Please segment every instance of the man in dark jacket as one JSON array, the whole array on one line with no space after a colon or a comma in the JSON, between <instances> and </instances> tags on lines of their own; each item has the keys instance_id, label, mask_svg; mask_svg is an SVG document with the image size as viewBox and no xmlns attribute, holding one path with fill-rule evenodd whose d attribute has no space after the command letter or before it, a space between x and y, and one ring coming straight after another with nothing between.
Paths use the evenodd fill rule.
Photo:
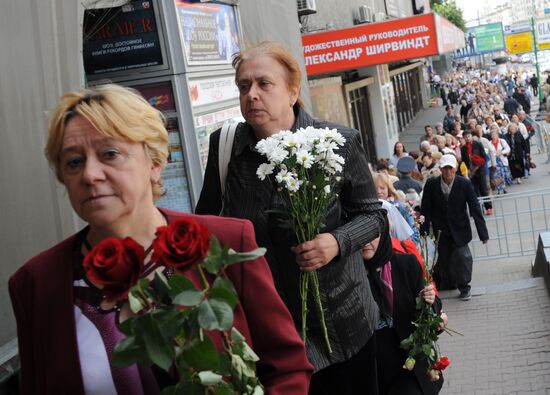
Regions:
<instances>
[{"instance_id":1,"label":"man in dark jacket","mask_svg":"<svg viewBox=\"0 0 550 395\"><path fill-rule=\"evenodd\" d=\"M441 176L428 179L424 188L421 206L421 213L425 219L420 230L424 233L428 233L431 225L434 236L439 233L438 258L434 272L434 277L438 289L453 289L457 287L460 291L459 298L465 301L471 299L470 285L473 260L468 245L472 238L472 234L468 212L473 217L480 240L485 244L489 238L485 223L472 183L467 179L461 176L456 176L456 170L458 166L455 156L451 154L442 155L440 162Z\"/></svg>"},{"instance_id":2,"label":"man in dark jacket","mask_svg":"<svg viewBox=\"0 0 550 395\"><path fill-rule=\"evenodd\" d=\"M524 111L528 114L530 113L531 106L530 104L530 100L526 93L525 88L521 87L513 96L517 102L521 105Z\"/></svg>"},{"instance_id":3,"label":"man in dark jacket","mask_svg":"<svg viewBox=\"0 0 550 395\"><path fill-rule=\"evenodd\" d=\"M398 170L400 179L393 184L395 188L402 191L406 193L409 189L413 189L420 194L422 190L422 184L411 177L411 173L415 168L417 164L413 158L409 156L406 156L399 159L397 163L397 170Z\"/></svg>"},{"instance_id":4,"label":"man in dark jacket","mask_svg":"<svg viewBox=\"0 0 550 395\"><path fill-rule=\"evenodd\" d=\"M519 110L520 105L510 94L505 101L503 107L504 111L510 116L517 113Z\"/></svg>"}]
</instances>

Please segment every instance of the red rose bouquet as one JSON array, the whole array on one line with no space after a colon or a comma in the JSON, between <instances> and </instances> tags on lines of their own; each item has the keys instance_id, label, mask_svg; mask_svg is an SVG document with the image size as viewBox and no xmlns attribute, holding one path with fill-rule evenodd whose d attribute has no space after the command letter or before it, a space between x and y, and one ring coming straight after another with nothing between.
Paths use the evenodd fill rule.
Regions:
<instances>
[{"instance_id":1,"label":"red rose bouquet","mask_svg":"<svg viewBox=\"0 0 550 395\"><path fill-rule=\"evenodd\" d=\"M432 381L436 381L440 379L441 373L446 367L450 365L450 360L446 357L441 355L437 341L439 336L442 331L449 333L461 334L447 327L443 326L443 320L441 316L435 312L432 306L426 302L422 296L417 296L416 301L416 307L419 312L418 317L412 324L416 328L412 334L401 342L401 347L409 352L403 367L404 369L413 370L416 364L417 360L426 359L428 367L426 373ZM420 246L422 257L425 263L425 269L423 273L425 285L429 285L432 281L433 264L437 258L437 249L438 237L433 244L433 254L430 247L429 249L430 241L427 236L422 236L420 240Z\"/></svg>"},{"instance_id":2,"label":"red rose bouquet","mask_svg":"<svg viewBox=\"0 0 550 395\"><path fill-rule=\"evenodd\" d=\"M232 282L225 276L225 269L235 263L256 259L265 253L265 249L259 248L251 252L239 253L220 245L214 235L210 236L206 227L191 219L182 218L158 229L152 245L152 261L159 267L166 267L165 275L161 270L155 270L153 279L141 277L147 252L131 238L122 239L109 238L96 245L85 258L83 264L86 276L101 288L105 299L112 301L124 301L127 297L131 310L135 315L122 323L119 328L127 336L115 348L112 361L115 366L126 366L136 363L146 366L157 365L176 378L177 384L164 389L162 394L263 394L263 389L255 373L256 354L247 344L244 337L233 326L233 310L238 302L238 296ZM177 272L187 272L196 269L203 285L197 289L191 279ZM223 343L224 352L218 352L210 336L214 332L220 333Z\"/></svg>"}]
</instances>

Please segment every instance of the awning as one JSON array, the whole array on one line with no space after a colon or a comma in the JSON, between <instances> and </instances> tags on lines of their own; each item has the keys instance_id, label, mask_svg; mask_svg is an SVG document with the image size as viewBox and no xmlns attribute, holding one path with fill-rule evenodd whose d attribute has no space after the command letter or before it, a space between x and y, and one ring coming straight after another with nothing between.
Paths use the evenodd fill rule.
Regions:
<instances>
[{"instance_id":1,"label":"awning","mask_svg":"<svg viewBox=\"0 0 550 395\"><path fill-rule=\"evenodd\" d=\"M302 41L307 74L313 75L358 68L366 66L380 64L441 54L453 51L465 46L464 33L453 24L436 13L430 13L412 17L397 19L384 22L358 25L351 28L330 31L306 35L302 36Z\"/></svg>"}]
</instances>

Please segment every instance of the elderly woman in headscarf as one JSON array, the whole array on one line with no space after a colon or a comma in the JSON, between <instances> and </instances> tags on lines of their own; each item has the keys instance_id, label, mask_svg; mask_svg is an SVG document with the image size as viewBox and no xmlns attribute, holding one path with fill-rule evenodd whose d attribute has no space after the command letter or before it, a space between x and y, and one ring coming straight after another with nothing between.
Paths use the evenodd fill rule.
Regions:
<instances>
[{"instance_id":1,"label":"elderly woman in headscarf","mask_svg":"<svg viewBox=\"0 0 550 395\"><path fill-rule=\"evenodd\" d=\"M409 370L402 368L407 357L405 352L400 346L401 341L407 338L415 329L412 323L417 317L416 297L420 295L427 303L432 305L435 312L441 315L442 320L441 329L445 328L447 321L447 315L441 311L441 301L436 295L433 285L424 286L423 271L415 255L409 254L392 253L389 257L382 251L378 251L378 245L385 242L391 235L383 234L378 238L365 245L362 251L364 262L369 274L369 279L374 297L380 307L380 315L376 331L377 339L376 353L379 391L380 395L392 394L409 395L435 395L439 393L443 383L443 376L432 382L427 375L428 364L426 359L421 358L417 360L413 370Z\"/></svg>"}]
</instances>

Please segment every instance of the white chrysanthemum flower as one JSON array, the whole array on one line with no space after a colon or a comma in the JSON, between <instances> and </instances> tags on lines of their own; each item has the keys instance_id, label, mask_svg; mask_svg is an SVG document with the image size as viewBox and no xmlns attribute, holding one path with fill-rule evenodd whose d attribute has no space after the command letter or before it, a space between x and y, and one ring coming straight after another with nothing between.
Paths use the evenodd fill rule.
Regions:
<instances>
[{"instance_id":1,"label":"white chrysanthemum flower","mask_svg":"<svg viewBox=\"0 0 550 395\"><path fill-rule=\"evenodd\" d=\"M283 130L271 136L272 138L277 140L282 141L293 135L294 133L288 130Z\"/></svg>"},{"instance_id":2,"label":"white chrysanthemum flower","mask_svg":"<svg viewBox=\"0 0 550 395\"><path fill-rule=\"evenodd\" d=\"M286 147L298 149L302 146L303 140L304 140L302 136L296 133L293 133L285 138L282 142Z\"/></svg>"},{"instance_id":3,"label":"white chrysanthemum flower","mask_svg":"<svg viewBox=\"0 0 550 395\"><path fill-rule=\"evenodd\" d=\"M324 188L324 192L327 194L329 194L331 189L330 186L331 185L326 185Z\"/></svg>"},{"instance_id":4,"label":"white chrysanthemum flower","mask_svg":"<svg viewBox=\"0 0 550 395\"><path fill-rule=\"evenodd\" d=\"M318 153L323 153L328 151L333 152L333 150L338 148L338 145L334 142L330 140L325 140L315 145L315 148Z\"/></svg>"},{"instance_id":5,"label":"white chrysanthemum flower","mask_svg":"<svg viewBox=\"0 0 550 395\"><path fill-rule=\"evenodd\" d=\"M268 138L260 140L256 145L256 150L261 154L266 156L272 151L276 148L280 146L280 142L272 137L268 137Z\"/></svg>"},{"instance_id":6,"label":"white chrysanthemum flower","mask_svg":"<svg viewBox=\"0 0 550 395\"><path fill-rule=\"evenodd\" d=\"M291 192L297 192L300 188L303 182L302 180L299 180L293 177L289 177L286 181L286 188Z\"/></svg>"},{"instance_id":7,"label":"white chrysanthemum flower","mask_svg":"<svg viewBox=\"0 0 550 395\"><path fill-rule=\"evenodd\" d=\"M286 181L292 174L288 172L286 166L282 166L280 171L279 171L275 177L276 181L281 184L284 183L286 183Z\"/></svg>"},{"instance_id":8,"label":"white chrysanthemum flower","mask_svg":"<svg viewBox=\"0 0 550 395\"><path fill-rule=\"evenodd\" d=\"M314 160L314 158L311 154L311 153L305 150L301 150L297 152L296 151L296 155L297 163L301 164L303 167L307 169L311 168Z\"/></svg>"},{"instance_id":9,"label":"white chrysanthemum flower","mask_svg":"<svg viewBox=\"0 0 550 395\"><path fill-rule=\"evenodd\" d=\"M261 180L265 180L265 179L268 175L272 174L275 167L274 164L270 163L262 163L258 168L256 172L256 173L260 179Z\"/></svg>"},{"instance_id":10,"label":"white chrysanthemum flower","mask_svg":"<svg viewBox=\"0 0 550 395\"><path fill-rule=\"evenodd\" d=\"M274 163L275 165L279 164L285 159L289 156L289 152L283 148L279 147L274 148L271 152L266 153L266 155L269 161Z\"/></svg>"},{"instance_id":11,"label":"white chrysanthemum flower","mask_svg":"<svg viewBox=\"0 0 550 395\"><path fill-rule=\"evenodd\" d=\"M346 140L343 136L343 135L336 131L336 129L334 129L335 132L332 138L333 141L340 146L342 146L345 144Z\"/></svg>"}]
</instances>

